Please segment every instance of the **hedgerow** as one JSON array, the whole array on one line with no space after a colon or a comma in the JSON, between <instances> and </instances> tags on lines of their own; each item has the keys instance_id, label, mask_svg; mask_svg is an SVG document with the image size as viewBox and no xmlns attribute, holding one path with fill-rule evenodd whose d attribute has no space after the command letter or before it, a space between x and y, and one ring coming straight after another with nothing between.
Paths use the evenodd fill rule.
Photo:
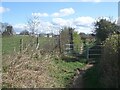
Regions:
<instances>
[{"instance_id":1,"label":"hedgerow","mask_svg":"<svg viewBox=\"0 0 120 90\"><path fill-rule=\"evenodd\" d=\"M102 54L101 60L100 61L100 65L101 77L100 81L103 85L103 87L109 88L107 87L113 88L118 87L119 82L118 81L119 76L120 78L119 71L118 59L119 60L118 56L119 58L118 53L119 55L118 50L119 45L118 44L118 39L119 41L120 43L120 40L118 38L118 35L112 35L108 37L105 41L103 46L104 48Z\"/></svg>"}]
</instances>

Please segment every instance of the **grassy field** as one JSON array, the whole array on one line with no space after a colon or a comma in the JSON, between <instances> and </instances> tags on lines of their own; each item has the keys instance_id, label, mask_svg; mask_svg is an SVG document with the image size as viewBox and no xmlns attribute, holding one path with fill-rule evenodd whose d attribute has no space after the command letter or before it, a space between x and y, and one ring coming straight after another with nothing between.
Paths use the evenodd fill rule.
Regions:
<instances>
[{"instance_id":1,"label":"grassy field","mask_svg":"<svg viewBox=\"0 0 120 90\"><path fill-rule=\"evenodd\" d=\"M2 39L2 53L5 54L9 54L13 52L15 48L16 51L18 51L20 50L20 39L22 39L26 42L28 40L28 36L16 36L18 35L14 36L4 37Z\"/></svg>"},{"instance_id":2,"label":"grassy field","mask_svg":"<svg viewBox=\"0 0 120 90\"><path fill-rule=\"evenodd\" d=\"M35 37L34 39L28 36L24 36L16 35L15 36L3 37L2 40L2 53L5 54L9 54L13 52L14 50L18 52L19 50L20 52L20 39L23 39L23 44L25 45L26 43L26 45L30 43L32 41L34 41L34 45L35 44L37 39ZM52 46L54 39L53 38L49 38L49 41L47 37L39 37L39 40L38 38L40 45L40 47L43 48L44 47L45 49L45 45L49 44L50 45L51 44ZM47 45L46 47L48 47Z\"/></svg>"},{"instance_id":3,"label":"grassy field","mask_svg":"<svg viewBox=\"0 0 120 90\"><path fill-rule=\"evenodd\" d=\"M81 68L85 66L85 63L81 63L85 60L81 59L77 61L74 60L69 62L64 60L57 55L52 55L48 53L49 54L42 55L39 50L31 51L30 53L26 52L22 53L17 53L19 50L19 40L22 38L24 42L28 43L26 42L30 40L32 40L27 36L14 36L10 37L3 37L2 42L3 63L3 87L21 87L28 87L26 88L32 87L30 88L37 87L49 87L47 88L54 87L69 87L70 83L74 76L77 68ZM39 42L45 47L49 47L47 46L45 46L46 41L50 41L46 43L49 43L52 41L52 42L55 40L42 37L43 38L39 38ZM14 51L14 47L16 49L16 53L10 54ZM51 43L52 46L53 43ZM31 84L32 82L32 86Z\"/></svg>"}]
</instances>

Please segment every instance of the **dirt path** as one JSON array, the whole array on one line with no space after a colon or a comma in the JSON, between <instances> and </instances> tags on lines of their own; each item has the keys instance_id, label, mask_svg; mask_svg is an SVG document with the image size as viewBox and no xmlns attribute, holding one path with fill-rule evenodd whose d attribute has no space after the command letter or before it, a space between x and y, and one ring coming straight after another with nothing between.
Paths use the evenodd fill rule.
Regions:
<instances>
[{"instance_id":1,"label":"dirt path","mask_svg":"<svg viewBox=\"0 0 120 90\"><path fill-rule=\"evenodd\" d=\"M76 72L77 73L73 80L73 82L71 86L71 88L84 88L83 81L83 75L87 69L88 69L94 65L92 64L87 64L84 68L80 69L77 69Z\"/></svg>"}]
</instances>

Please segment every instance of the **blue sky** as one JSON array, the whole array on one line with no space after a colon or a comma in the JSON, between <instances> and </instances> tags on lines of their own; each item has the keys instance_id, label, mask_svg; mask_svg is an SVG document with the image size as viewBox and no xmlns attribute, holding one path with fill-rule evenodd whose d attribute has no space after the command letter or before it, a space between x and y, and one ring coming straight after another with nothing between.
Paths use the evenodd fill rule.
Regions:
<instances>
[{"instance_id":1,"label":"blue sky","mask_svg":"<svg viewBox=\"0 0 120 90\"><path fill-rule=\"evenodd\" d=\"M0 1L7 2L118 2L120 0L2 0Z\"/></svg>"},{"instance_id":2,"label":"blue sky","mask_svg":"<svg viewBox=\"0 0 120 90\"><path fill-rule=\"evenodd\" d=\"M78 32L83 32L88 33L92 31L93 27L93 22L100 17L105 17L105 18L109 17L113 17L113 19L117 19L118 15L118 3L116 2L3 2L0 9L0 14L2 14L2 22L6 22L13 25L16 31L16 32L20 32L24 27L27 22L28 18L32 17L30 16L35 16L35 15L39 16L41 22L43 26L44 27L48 27L46 29L44 28L44 32L45 30L51 30L49 29L55 25L52 24L55 24L61 27L69 25L67 26L70 26L75 27Z\"/></svg>"}]
</instances>

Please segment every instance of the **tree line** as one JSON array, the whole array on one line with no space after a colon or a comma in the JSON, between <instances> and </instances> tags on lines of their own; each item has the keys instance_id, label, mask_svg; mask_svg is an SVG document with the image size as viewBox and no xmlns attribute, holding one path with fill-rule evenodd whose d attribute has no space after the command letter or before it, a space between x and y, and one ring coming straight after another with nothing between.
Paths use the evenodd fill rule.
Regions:
<instances>
[{"instance_id":1,"label":"tree line","mask_svg":"<svg viewBox=\"0 0 120 90\"><path fill-rule=\"evenodd\" d=\"M110 21L112 20L107 20L102 18L100 19L98 19L94 24L94 30L92 31L94 31L91 35L96 37L97 43L99 43L103 41L105 41L106 38L113 33L117 32L117 31L119 27L115 24L115 22ZM22 31L18 34L22 35L26 35L35 34L36 29L37 31L36 27L36 25L37 27L40 22L38 22L38 18L36 17L37 18L30 19L28 22L28 23L30 30L29 31L25 29L25 30ZM7 23L0 23L1 29L0 30L0 34L2 34L4 36L10 36L15 34L15 32L13 26ZM84 33L80 33L80 34L82 37L82 39L85 39L87 36L88 35ZM65 27L62 28L65 29ZM69 28L71 28L70 26ZM30 31L31 29L31 33Z\"/></svg>"}]
</instances>

